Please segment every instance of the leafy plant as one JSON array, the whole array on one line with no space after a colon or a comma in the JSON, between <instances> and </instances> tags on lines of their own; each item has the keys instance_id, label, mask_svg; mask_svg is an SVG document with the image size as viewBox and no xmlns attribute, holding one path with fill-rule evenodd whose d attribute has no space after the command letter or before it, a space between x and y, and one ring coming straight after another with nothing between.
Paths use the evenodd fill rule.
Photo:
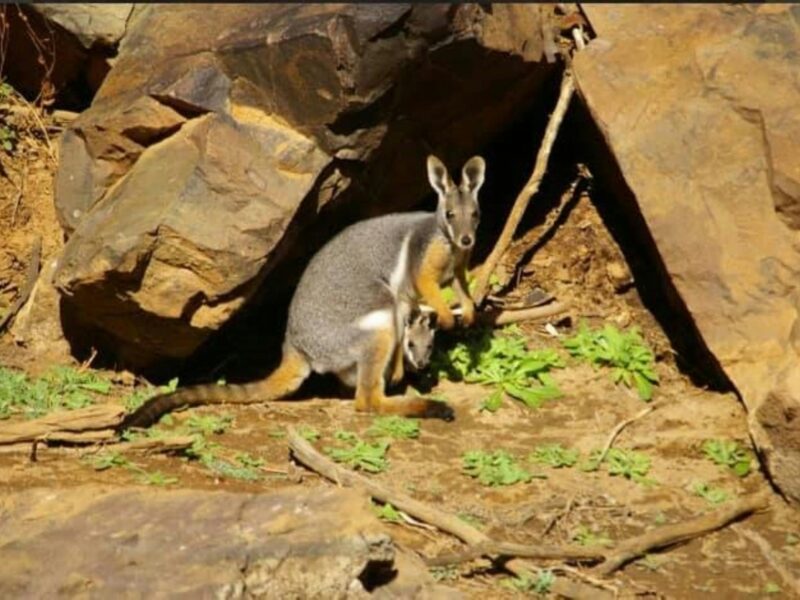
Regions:
<instances>
[{"instance_id":1,"label":"leafy plant","mask_svg":"<svg viewBox=\"0 0 800 600\"><path fill-rule=\"evenodd\" d=\"M560 397L561 393L549 372L554 368L564 367L563 360L555 351L548 349L532 351L527 349L525 340L518 328L511 326L498 333L488 329L467 330L454 340L447 341L435 352L431 362L432 368L438 375L453 380L492 386L495 390L482 405L483 409L493 412L501 406L503 392L532 408L536 408L549 399Z\"/></svg>"},{"instance_id":2,"label":"leafy plant","mask_svg":"<svg viewBox=\"0 0 800 600\"><path fill-rule=\"evenodd\" d=\"M70 367L59 366L53 368L39 378L31 379L24 373L0 367L0 419L16 414L21 414L28 418L35 418L57 409L76 409L85 407L93 403L96 395L108 395L112 384L91 371L83 371Z\"/></svg>"},{"instance_id":3,"label":"leafy plant","mask_svg":"<svg viewBox=\"0 0 800 600\"><path fill-rule=\"evenodd\" d=\"M7 125L0 125L0 147L8 153L12 152L16 146L18 139L17 131L12 127Z\"/></svg>"},{"instance_id":4,"label":"leafy plant","mask_svg":"<svg viewBox=\"0 0 800 600\"><path fill-rule=\"evenodd\" d=\"M235 463L212 455L205 455L201 460L204 466L214 473L223 477L246 481L257 481L263 478L262 474L259 467L264 463L258 459L254 459L248 455L237 455Z\"/></svg>"},{"instance_id":5,"label":"leafy plant","mask_svg":"<svg viewBox=\"0 0 800 600\"><path fill-rule=\"evenodd\" d=\"M109 452L107 453L100 453L90 458L89 461L92 467L97 471L101 471L116 467L125 467L130 464L127 458L126 458L117 452Z\"/></svg>"},{"instance_id":6,"label":"leafy plant","mask_svg":"<svg viewBox=\"0 0 800 600\"><path fill-rule=\"evenodd\" d=\"M383 472L388 466L386 455L390 444L385 439L372 444L360 439L354 434L347 432L337 432L335 437L341 441L346 442L350 445L343 447L326 447L325 452L336 462L343 463L356 470L361 470L373 473Z\"/></svg>"},{"instance_id":7,"label":"leafy plant","mask_svg":"<svg viewBox=\"0 0 800 600\"><path fill-rule=\"evenodd\" d=\"M573 541L582 546L609 546L613 545L611 538L604 532L598 531L594 531L585 525L581 525L572 537Z\"/></svg>"},{"instance_id":8,"label":"leafy plant","mask_svg":"<svg viewBox=\"0 0 800 600\"><path fill-rule=\"evenodd\" d=\"M436 582L451 581L458 579L459 573L458 569L456 565L447 565L445 566L434 566L429 568L429 571L432 577Z\"/></svg>"},{"instance_id":9,"label":"leafy plant","mask_svg":"<svg viewBox=\"0 0 800 600\"><path fill-rule=\"evenodd\" d=\"M372 425L367 431L367 435L384 436L399 439L409 439L418 438L420 431L420 424L418 420L393 415L391 416L383 416L375 418Z\"/></svg>"},{"instance_id":10,"label":"leafy plant","mask_svg":"<svg viewBox=\"0 0 800 600\"><path fill-rule=\"evenodd\" d=\"M471 477L477 478L480 483L487 486L501 486L512 485L516 483L529 481L535 476L519 466L513 456L503 449L488 453L483 451L467 451L462 457L462 470Z\"/></svg>"},{"instance_id":11,"label":"leafy plant","mask_svg":"<svg viewBox=\"0 0 800 600\"><path fill-rule=\"evenodd\" d=\"M613 476L619 475L638 483L648 483L646 476L651 466L651 459L645 454L631 450L615 448L611 448L607 454L605 459L608 465L608 473Z\"/></svg>"},{"instance_id":12,"label":"leafy plant","mask_svg":"<svg viewBox=\"0 0 800 600\"><path fill-rule=\"evenodd\" d=\"M214 434L220 434L225 432L231 425L233 421L233 417L227 414L221 415L207 414L203 415L197 414L193 414L185 421L185 426L190 433L198 433L204 436Z\"/></svg>"},{"instance_id":13,"label":"leafy plant","mask_svg":"<svg viewBox=\"0 0 800 600\"><path fill-rule=\"evenodd\" d=\"M634 327L622 333L617 328L607 323L602 329L591 330L586 323L582 322L576 335L562 342L571 355L584 360L596 366L600 365L612 368L612 378L615 383L624 383L628 388L635 387L641 399L647 401L652 399L654 385L660 383L655 368L655 359L652 351L641 337L638 329Z\"/></svg>"},{"instance_id":14,"label":"leafy plant","mask_svg":"<svg viewBox=\"0 0 800 600\"><path fill-rule=\"evenodd\" d=\"M698 496L704 499L711 504L716 505L723 503L730 498L730 494L725 490L721 488L715 488L706 483L696 482L692 487L692 491Z\"/></svg>"},{"instance_id":15,"label":"leafy plant","mask_svg":"<svg viewBox=\"0 0 800 600\"><path fill-rule=\"evenodd\" d=\"M564 448L561 444L549 444L536 447L529 457L532 461L555 468L572 467L578 462L579 453L577 450Z\"/></svg>"},{"instance_id":16,"label":"leafy plant","mask_svg":"<svg viewBox=\"0 0 800 600\"><path fill-rule=\"evenodd\" d=\"M657 571L661 567L663 563L663 559L656 556L657 555L646 553L640 560L636 561L636 565L642 568L652 572Z\"/></svg>"},{"instance_id":17,"label":"leafy plant","mask_svg":"<svg viewBox=\"0 0 800 600\"><path fill-rule=\"evenodd\" d=\"M297 431L300 436L307 441L313 442L319 439L320 435L319 431L312 427L308 426L300 426Z\"/></svg>"},{"instance_id":18,"label":"leafy plant","mask_svg":"<svg viewBox=\"0 0 800 600\"><path fill-rule=\"evenodd\" d=\"M390 503L386 503L379 506L373 503L373 509L378 518L387 522L398 523L403 521L401 513Z\"/></svg>"},{"instance_id":19,"label":"leafy plant","mask_svg":"<svg viewBox=\"0 0 800 600\"><path fill-rule=\"evenodd\" d=\"M733 440L711 439L704 442L702 449L707 458L708 458L718 465L724 466L732 469L737 476L744 477L749 474L751 467L751 457L750 453Z\"/></svg>"},{"instance_id":20,"label":"leafy plant","mask_svg":"<svg viewBox=\"0 0 800 600\"><path fill-rule=\"evenodd\" d=\"M526 593L535 593L541 595L549 593L556 578L552 570L546 569L540 569L535 577L528 575L519 576L512 578L506 578L500 583L504 587Z\"/></svg>"}]
</instances>

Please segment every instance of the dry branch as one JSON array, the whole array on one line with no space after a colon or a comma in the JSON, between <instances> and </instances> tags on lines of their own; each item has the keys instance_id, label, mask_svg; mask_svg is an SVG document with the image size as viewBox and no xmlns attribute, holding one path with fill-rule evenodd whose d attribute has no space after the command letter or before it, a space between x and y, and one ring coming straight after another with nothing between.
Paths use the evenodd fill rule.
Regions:
<instances>
[{"instance_id":1,"label":"dry branch","mask_svg":"<svg viewBox=\"0 0 800 600\"><path fill-rule=\"evenodd\" d=\"M0 428L0 444L10 444L44 439L51 440L67 441L75 443L90 443L115 438L114 431L121 421L125 413L123 406L113 404L92 405L82 409L58 411L33 420L3 424Z\"/></svg>"},{"instance_id":2,"label":"dry branch","mask_svg":"<svg viewBox=\"0 0 800 600\"><path fill-rule=\"evenodd\" d=\"M720 529L738 518L756 511L768 508L769 504L769 497L765 494L759 494L743 498L727 507L714 512L708 513L681 523L660 527L620 543L608 557L606 561L592 570L595 574L606 576L611 574L630 561L641 556L652 550L662 548L686 541Z\"/></svg>"},{"instance_id":3,"label":"dry branch","mask_svg":"<svg viewBox=\"0 0 800 600\"><path fill-rule=\"evenodd\" d=\"M658 406L656 403L644 409L632 417L621 422L616 425L610 434L596 462L598 464L602 463L605 459L614 442L624 428L654 411Z\"/></svg>"},{"instance_id":4,"label":"dry branch","mask_svg":"<svg viewBox=\"0 0 800 600\"><path fill-rule=\"evenodd\" d=\"M42 239L41 235L37 235L32 248L27 271L25 283L22 290L17 298L0 321L0 333L10 321L19 311L28 299L34 287L38 277L41 261Z\"/></svg>"},{"instance_id":5,"label":"dry branch","mask_svg":"<svg viewBox=\"0 0 800 600\"><path fill-rule=\"evenodd\" d=\"M499 261L508 248L532 197L538 190L547 168L547 163L561 123L569 105L575 89L572 73L567 70L563 76L558 101L547 125L531 176L517 197L505 225L495 246L479 272L473 297L476 305L481 305L486 295L490 276Z\"/></svg>"},{"instance_id":6,"label":"dry branch","mask_svg":"<svg viewBox=\"0 0 800 600\"><path fill-rule=\"evenodd\" d=\"M488 548L497 543L483 533L454 515L414 499L400 491L394 490L354 472L340 467L321 454L292 427L288 427L287 440L291 451L297 460L324 477L340 485L363 488L375 499L392 505L415 518L436 526L441 530L451 534L472 546L480 546L486 544ZM606 591L577 582L557 579L551 588L553 592L571 598L604 598L610 596ZM505 568L518 576L531 576L531 569L518 559L514 559L505 564ZM574 558L576 550L571 548L561 548L561 558L568 559ZM540 547L527 547L516 544L518 550L525 547L530 553L542 551ZM557 558L557 549L549 547L548 558Z\"/></svg>"},{"instance_id":7,"label":"dry branch","mask_svg":"<svg viewBox=\"0 0 800 600\"><path fill-rule=\"evenodd\" d=\"M467 548L463 551L449 554L445 554L426 559L425 563L431 566L443 566L465 562L486 556L529 558L549 560L572 560L595 561L602 560L604 556L602 552L578 546L550 546L540 545L534 546L509 542L502 542L488 541Z\"/></svg>"},{"instance_id":8,"label":"dry branch","mask_svg":"<svg viewBox=\"0 0 800 600\"><path fill-rule=\"evenodd\" d=\"M523 321L539 319L550 317L564 312L570 307L570 303L568 302L554 302L548 305L522 309L490 310L479 313L479 322L491 325L504 325Z\"/></svg>"},{"instance_id":9,"label":"dry branch","mask_svg":"<svg viewBox=\"0 0 800 600\"><path fill-rule=\"evenodd\" d=\"M129 452L158 453L165 453L181 451L191 447L195 440L194 436L177 436L168 438L147 438L114 444L113 449L122 453Z\"/></svg>"}]
</instances>

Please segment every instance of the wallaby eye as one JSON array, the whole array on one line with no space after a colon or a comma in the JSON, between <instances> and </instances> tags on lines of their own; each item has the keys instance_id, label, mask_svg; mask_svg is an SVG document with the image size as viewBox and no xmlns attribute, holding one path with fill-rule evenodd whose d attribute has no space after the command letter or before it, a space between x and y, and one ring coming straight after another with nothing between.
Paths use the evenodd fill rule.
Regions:
<instances>
[{"instance_id":1,"label":"wallaby eye","mask_svg":"<svg viewBox=\"0 0 800 600\"><path fill-rule=\"evenodd\" d=\"M472 217L475 221L476 220L479 218L479 214L477 210L476 210L472 212Z\"/></svg>"},{"instance_id":2,"label":"wallaby eye","mask_svg":"<svg viewBox=\"0 0 800 600\"><path fill-rule=\"evenodd\" d=\"M447 220L451 220L455 217L455 213L451 210L447 210L445 214Z\"/></svg>"},{"instance_id":3,"label":"wallaby eye","mask_svg":"<svg viewBox=\"0 0 800 600\"><path fill-rule=\"evenodd\" d=\"M409 341L408 343L408 347L411 349L414 349L415 347L415 343L413 341Z\"/></svg>"}]
</instances>

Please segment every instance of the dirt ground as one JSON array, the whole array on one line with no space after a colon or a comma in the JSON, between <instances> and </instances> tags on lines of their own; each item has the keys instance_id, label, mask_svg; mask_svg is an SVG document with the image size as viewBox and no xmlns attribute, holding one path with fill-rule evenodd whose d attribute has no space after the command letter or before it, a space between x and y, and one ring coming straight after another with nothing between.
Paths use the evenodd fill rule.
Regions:
<instances>
[{"instance_id":1,"label":"dirt ground","mask_svg":"<svg viewBox=\"0 0 800 600\"><path fill-rule=\"evenodd\" d=\"M716 393L695 387L677 368L667 339L639 298L620 252L601 221L587 194L573 206L553 237L523 269L518 296L537 288L573 303L569 320L553 320L560 335L570 335L579 317L594 325L611 322L623 327L638 325L657 354L660 383L654 394L655 410L622 430L614 447L639 450L652 458L650 487L600 472L533 466L534 471L547 477L506 487L488 488L461 473L461 455L466 451L503 449L523 458L538 444L555 442L587 452L602 447L616 424L639 413L645 405L634 392L612 383L608 372L567 360L567 367L553 373L565 396L533 410L509 401L496 413L479 410L488 393L482 386L442 381L433 391L451 402L457 414L455 422L423 421L419 438L392 442L387 471L368 476L464 518L495 538L523 543L567 544L583 527L617 542L665 523L676 523L714 508L690 489L699 480L738 496L771 489L759 469L742 479L704 458L700 448L708 438L730 438L750 448L744 409L733 393ZM771 510L709 535L631 563L608 582L624 597L731 598L792 597L775 564L800 574L800 513L787 509L775 494ZM311 426L321 433L316 448L334 445L334 432L345 429L364 435L373 418L355 413L348 401L313 399L260 406L195 409L174 415L178 423L195 414L228 414L234 419L227 432L209 437L226 453L245 452L264 460L263 479L253 482L221 477L183 456L131 456L141 468L176 478L172 486L252 492L319 484L321 477L291 462L284 433L287 425ZM52 204L54 162L41 135L29 135L11 153L0 151L0 230L0 316L21 288L33 238L41 233L45 257L57 252L63 242ZM36 486L74 486L92 482L123 486L138 485L134 474L122 467L96 471L90 461L102 448L39 448L36 463L25 453L0 453L0 489L7 491ZM505 576L479 560L437 573L448 583L474 598L522 596L500 585ZM386 524L396 541L428 557L460 547L456 539L423 526ZM45 368L5 333L0 336L0 364L35 372ZM560 343L538 323L525 323L523 328L531 348L560 348ZM537 234L538 230L523 236L510 254L507 271ZM768 542L768 550L758 547L746 533L755 531ZM132 390L116 384L113 395L121 401Z\"/></svg>"}]
</instances>

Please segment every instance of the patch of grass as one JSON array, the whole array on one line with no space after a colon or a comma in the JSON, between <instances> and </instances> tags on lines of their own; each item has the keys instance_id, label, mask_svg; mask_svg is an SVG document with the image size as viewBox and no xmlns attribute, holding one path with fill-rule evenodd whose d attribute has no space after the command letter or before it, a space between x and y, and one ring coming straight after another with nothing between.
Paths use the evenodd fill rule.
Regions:
<instances>
[{"instance_id":1,"label":"patch of grass","mask_svg":"<svg viewBox=\"0 0 800 600\"><path fill-rule=\"evenodd\" d=\"M378 505L373 502L373 510L379 519L389 522L395 523L399 523L403 521L401 514L392 504L388 503Z\"/></svg>"},{"instance_id":2,"label":"patch of grass","mask_svg":"<svg viewBox=\"0 0 800 600\"><path fill-rule=\"evenodd\" d=\"M143 386L136 389L128 396L124 400L125 407L128 412L132 412L139 408L148 400L159 394L171 393L177 390L179 379L177 377L170 380L166 385L158 386Z\"/></svg>"},{"instance_id":3,"label":"patch of grass","mask_svg":"<svg viewBox=\"0 0 800 600\"><path fill-rule=\"evenodd\" d=\"M555 350L549 349L532 351L527 349L525 339L518 327L510 326L498 332L487 328L467 330L444 338L443 342L434 354L430 368L440 377L445 377L451 380L479 384L492 387L494 392L482 403L482 409L493 412L500 408L504 394L523 402L527 407L538 408L547 400L557 398L562 395L550 373L551 369L564 367L563 358Z\"/></svg>"},{"instance_id":4,"label":"patch of grass","mask_svg":"<svg viewBox=\"0 0 800 600\"><path fill-rule=\"evenodd\" d=\"M371 427L366 431L367 435L389 437L396 439L413 439L419 437L420 429L420 425L419 420L393 415L376 417L373 422Z\"/></svg>"},{"instance_id":5,"label":"patch of grass","mask_svg":"<svg viewBox=\"0 0 800 600\"><path fill-rule=\"evenodd\" d=\"M511 578L507 578L501 581L501 586L524 593L532 593L544 595L549 593L556 578L553 572L548 569L540 569L535 576L519 576Z\"/></svg>"},{"instance_id":6,"label":"patch of grass","mask_svg":"<svg viewBox=\"0 0 800 600\"><path fill-rule=\"evenodd\" d=\"M582 546L604 546L608 547L614 545L611 539L605 532L599 531L594 531L587 526L581 525L572 536L572 540L576 543Z\"/></svg>"},{"instance_id":7,"label":"patch of grass","mask_svg":"<svg viewBox=\"0 0 800 600\"><path fill-rule=\"evenodd\" d=\"M703 445L702 450L706 457L718 465L730 468L738 477L745 477L750 473L752 457L748 451L739 445L736 441L720 439L711 439L705 441Z\"/></svg>"},{"instance_id":8,"label":"patch of grass","mask_svg":"<svg viewBox=\"0 0 800 600\"><path fill-rule=\"evenodd\" d=\"M126 467L130 464L127 458L122 455L118 452L103 452L87 458L89 463L96 471L101 471L116 467Z\"/></svg>"},{"instance_id":9,"label":"patch of grass","mask_svg":"<svg viewBox=\"0 0 800 600\"><path fill-rule=\"evenodd\" d=\"M349 445L342 447L327 447L323 450L336 462L342 463L356 470L361 470L372 473L384 472L389 464L386 454L390 445L388 441L381 440L373 444L366 442L351 432L338 431L335 435L336 439L347 443Z\"/></svg>"},{"instance_id":10,"label":"patch of grass","mask_svg":"<svg viewBox=\"0 0 800 600\"><path fill-rule=\"evenodd\" d=\"M579 454L578 450L565 448L560 444L546 444L537 446L529 456L529 459L540 464L544 464L553 468L567 468L572 467L578 462Z\"/></svg>"},{"instance_id":11,"label":"patch of grass","mask_svg":"<svg viewBox=\"0 0 800 600\"><path fill-rule=\"evenodd\" d=\"M226 414L221 415L209 414L193 414L185 421L184 426L190 433L196 433L205 436L213 434L222 434L233 424L233 416Z\"/></svg>"},{"instance_id":12,"label":"patch of grass","mask_svg":"<svg viewBox=\"0 0 800 600\"><path fill-rule=\"evenodd\" d=\"M302 426L297 429L298 435L304 439L309 442L313 442L318 440L321 436L318 430L312 427L308 426ZM279 432L284 434L279 437L285 436L285 432Z\"/></svg>"},{"instance_id":13,"label":"patch of grass","mask_svg":"<svg viewBox=\"0 0 800 600\"><path fill-rule=\"evenodd\" d=\"M634 327L622 332L612 325L607 323L602 329L591 330L586 323L582 322L576 335L562 342L570 354L595 366L606 366L612 368L612 379L617 384L621 382L630 388L635 387L640 398L645 401L651 400L653 395L653 387L660 382L655 369L655 359L652 351L641 336L638 329Z\"/></svg>"},{"instance_id":14,"label":"patch of grass","mask_svg":"<svg viewBox=\"0 0 800 600\"><path fill-rule=\"evenodd\" d=\"M480 483L487 486L504 486L511 485L521 482L529 482L533 477L545 477L532 474L518 465L515 458L505 450L498 450L493 452L475 451L466 451L462 457L462 469L464 473L473 478L477 478Z\"/></svg>"},{"instance_id":15,"label":"patch of grass","mask_svg":"<svg viewBox=\"0 0 800 600\"><path fill-rule=\"evenodd\" d=\"M694 494L704 499L712 505L718 505L727 501L730 497L730 493L721 488L717 488L713 487L709 484L701 482L697 482L692 485L692 490Z\"/></svg>"},{"instance_id":16,"label":"patch of grass","mask_svg":"<svg viewBox=\"0 0 800 600\"><path fill-rule=\"evenodd\" d=\"M111 389L111 383L91 371L84 371L71 367L58 366L51 369L39 378L31 379L24 373L0 367L0 420L18 414L28 418L36 418L58 409L73 410L91 405L97 395L107 395Z\"/></svg>"},{"instance_id":17,"label":"patch of grass","mask_svg":"<svg viewBox=\"0 0 800 600\"><path fill-rule=\"evenodd\" d=\"M164 486L176 484L179 481L177 477L168 476L160 471L149 472L141 469L137 477L138 482L146 485L159 486Z\"/></svg>"}]
</instances>

